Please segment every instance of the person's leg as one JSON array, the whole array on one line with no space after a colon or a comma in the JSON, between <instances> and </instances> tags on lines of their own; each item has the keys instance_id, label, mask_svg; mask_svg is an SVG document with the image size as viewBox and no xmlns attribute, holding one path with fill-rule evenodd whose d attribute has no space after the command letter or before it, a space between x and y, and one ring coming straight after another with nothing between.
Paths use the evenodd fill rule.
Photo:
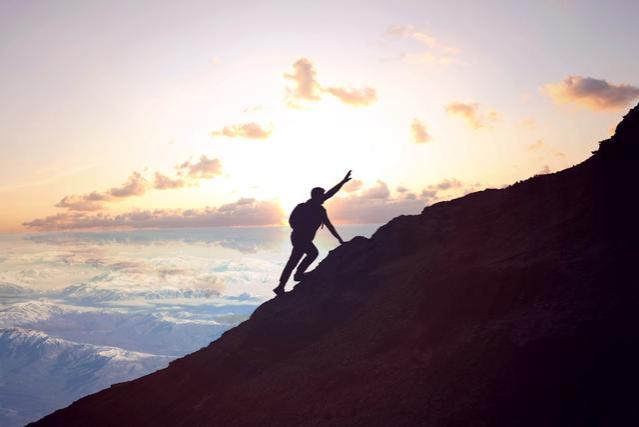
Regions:
<instances>
[{"instance_id":1,"label":"person's leg","mask_svg":"<svg viewBox=\"0 0 639 427\"><path fill-rule=\"evenodd\" d=\"M295 273L294 280L301 280L308 267L311 265L318 255L318 250L312 242L308 242L303 248L306 255L299 265Z\"/></svg>"},{"instance_id":2,"label":"person's leg","mask_svg":"<svg viewBox=\"0 0 639 427\"><path fill-rule=\"evenodd\" d=\"M293 270L299 262L301 258L305 253L303 247L297 246L299 245L294 245L292 249L291 254L282 272L279 283L278 287L276 289L283 289L287 281L288 281Z\"/></svg>"}]
</instances>

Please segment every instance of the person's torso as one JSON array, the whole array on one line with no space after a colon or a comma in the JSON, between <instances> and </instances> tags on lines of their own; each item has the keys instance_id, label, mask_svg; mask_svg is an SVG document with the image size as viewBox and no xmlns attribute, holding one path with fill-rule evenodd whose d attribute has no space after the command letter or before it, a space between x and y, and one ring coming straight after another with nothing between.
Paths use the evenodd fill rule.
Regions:
<instances>
[{"instance_id":1,"label":"person's torso","mask_svg":"<svg viewBox=\"0 0 639 427\"><path fill-rule=\"evenodd\" d=\"M297 205L292 214L290 223L293 229L293 236L297 238L306 239L313 239L317 231L323 222L326 214L325 208L321 205L313 202L309 200L309 201Z\"/></svg>"}]
</instances>

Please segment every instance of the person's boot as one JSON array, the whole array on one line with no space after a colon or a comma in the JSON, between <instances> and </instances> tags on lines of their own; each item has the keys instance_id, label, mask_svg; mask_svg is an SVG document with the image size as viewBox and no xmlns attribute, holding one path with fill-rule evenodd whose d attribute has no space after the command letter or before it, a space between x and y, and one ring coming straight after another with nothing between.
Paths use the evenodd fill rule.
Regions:
<instances>
[{"instance_id":1,"label":"person's boot","mask_svg":"<svg viewBox=\"0 0 639 427\"><path fill-rule=\"evenodd\" d=\"M303 280L306 276L306 273L302 272L296 272L293 277L293 280L299 282Z\"/></svg>"},{"instance_id":2,"label":"person's boot","mask_svg":"<svg viewBox=\"0 0 639 427\"><path fill-rule=\"evenodd\" d=\"M279 285L273 289L273 292L277 295L275 296L283 295L281 294L285 293L285 288L281 284Z\"/></svg>"}]
</instances>

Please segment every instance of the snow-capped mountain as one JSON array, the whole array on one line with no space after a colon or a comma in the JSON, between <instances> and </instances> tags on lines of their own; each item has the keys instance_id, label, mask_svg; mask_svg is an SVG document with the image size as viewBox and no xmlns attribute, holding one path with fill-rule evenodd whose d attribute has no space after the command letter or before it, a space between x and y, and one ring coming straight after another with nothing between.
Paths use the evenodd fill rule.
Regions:
<instances>
[{"instance_id":1,"label":"snow-capped mountain","mask_svg":"<svg viewBox=\"0 0 639 427\"><path fill-rule=\"evenodd\" d=\"M0 425L9 427L22 425L54 410L67 405L80 397L107 387L112 384L136 378L167 366L172 357L124 350L116 347L86 344L53 337L41 331L14 327L0 330L0 411Z\"/></svg>"},{"instance_id":2,"label":"snow-capped mountain","mask_svg":"<svg viewBox=\"0 0 639 427\"><path fill-rule=\"evenodd\" d=\"M106 345L134 351L173 356L183 355L201 348L220 336L223 332L246 318L253 309L253 305L240 305L233 307L213 307L195 314L180 310L128 311L113 309L74 306L48 301L30 301L11 305L0 310L0 328L21 327L41 331L50 335L72 341L96 345Z\"/></svg>"},{"instance_id":3,"label":"snow-capped mountain","mask_svg":"<svg viewBox=\"0 0 639 427\"><path fill-rule=\"evenodd\" d=\"M221 307L196 305L191 311L169 306L162 309L130 309L72 305L58 300L40 299L13 303L0 307L0 426L17 426L36 419L81 397L107 387L111 384L133 379L164 367L172 358L186 354L205 346L231 327L244 320L255 306L238 301L238 305Z\"/></svg>"}]
</instances>

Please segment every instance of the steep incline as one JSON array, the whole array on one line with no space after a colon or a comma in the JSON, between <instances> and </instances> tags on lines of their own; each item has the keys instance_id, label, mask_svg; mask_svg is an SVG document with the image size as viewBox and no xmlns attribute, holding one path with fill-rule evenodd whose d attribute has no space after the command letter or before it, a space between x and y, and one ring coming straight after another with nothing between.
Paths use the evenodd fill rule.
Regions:
<instances>
[{"instance_id":1,"label":"steep incline","mask_svg":"<svg viewBox=\"0 0 639 427\"><path fill-rule=\"evenodd\" d=\"M167 369L89 396L41 420L38 425L387 425L391 424L464 425L545 425L626 424L639 418L639 361L639 282L636 275L638 223L635 204L639 150L639 107L635 107L618 127L615 137L601 143L599 151L581 164L558 173L535 177L502 190L487 190L426 208L421 215L398 217L379 229L371 239L358 238L332 251L311 276L290 293L261 305L251 318L204 349L172 363Z\"/></svg>"}]
</instances>

